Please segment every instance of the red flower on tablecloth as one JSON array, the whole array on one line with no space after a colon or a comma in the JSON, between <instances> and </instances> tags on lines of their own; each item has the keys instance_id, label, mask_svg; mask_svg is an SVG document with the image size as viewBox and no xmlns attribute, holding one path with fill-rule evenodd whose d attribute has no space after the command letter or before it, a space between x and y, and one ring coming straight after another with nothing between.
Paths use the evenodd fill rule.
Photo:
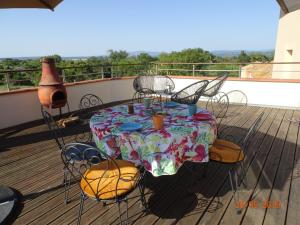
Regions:
<instances>
[{"instance_id":1,"label":"red flower on tablecloth","mask_svg":"<svg viewBox=\"0 0 300 225\"><path fill-rule=\"evenodd\" d=\"M114 125L119 126L123 124L122 122L115 122Z\"/></svg>"},{"instance_id":2,"label":"red flower on tablecloth","mask_svg":"<svg viewBox=\"0 0 300 225\"><path fill-rule=\"evenodd\" d=\"M184 145L188 143L188 141L187 137L186 137L182 139L180 143L180 145Z\"/></svg>"},{"instance_id":3,"label":"red flower on tablecloth","mask_svg":"<svg viewBox=\"0 0 300 225\"><path fill-rule=\"evenodd\" d=\"M178 144L171 143L166 151L166 152L170 153L174 152L178 150Z\"/></svg>"},{"instance_id":4,"label":"red flower on tablecloth","mask_svg":"<svg viewBox=\"0 0 300 225\"><path fill-rule=\"evenodd\" d=\"M188 117L186 116L177 115L176 117L179 119L186 119Z\"/></svg>"},{"instance_id":5,"label":"red flower on tablecloth","mask_svg":"<svg viewBox=\"0 0 300 225\"><path fill-rule=\"evenodd\" d=\"M107 134L105 135L110 134L111 131L110 128L105 128L103 132L103 134Z\"/></svg>"},{"instance_id":6,"label":"red flower on tablecloth","mask_svg":"<svg viewBox=\"0 0 300 225\"><path fill-rule=\"evenodd\" d=\"M140 159L139 158L139 155L137 151L134 150L130 152L131 159L136 160Z\"/></svg>"},{"instance_id":7,"label":"red flower on tablecloth","mask_svg":"<svg viewBox=\"0 0 300 225\"><path fill-rule=\"evenodd\" d=\"M102 140L103 136L101 129L95 127L94 129L96 132L96 134L100 140L101 138Z\"/></svg>"},{"instance_id":8,"label":"red flower on tablecloth","mask_svg":"<svg viewBox=\"0 0 300 225\"><path fill-rule=\"evenodd\" d=\"M195 161L201 161L205 158L206 154L204 145L201 144L199 145L195 148L195 152L198 154L193 158Z\"/></svg>"},{"instance_id":9,"label":"red flower on tablecloth","mask_svg":"<svg viewBox=\"0 0 300 225\"><path fill-rule=\"evenodd\" d=\"M146 170L151 171L152 170L152 166L151 165L148 161L144 160L143 159L143 164Z\"/></svg>"},{"instance_id":10,"label":"red flower on tablecloth","mask_svg":"<svg viewBox=\"0 0 300 225\"><path fill-rule=\"evenodd\" d=\"M167 138L171 137L170 133L165 130L166 129L162 129L158 132L163 135L163 138Z\"/></svg>"}]
</instances>

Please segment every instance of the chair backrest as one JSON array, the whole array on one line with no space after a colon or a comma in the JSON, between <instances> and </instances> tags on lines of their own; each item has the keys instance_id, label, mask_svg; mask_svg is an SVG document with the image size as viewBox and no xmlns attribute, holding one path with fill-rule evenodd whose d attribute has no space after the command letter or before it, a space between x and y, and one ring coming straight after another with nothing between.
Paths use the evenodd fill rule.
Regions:
<instances>
[{"instance_id":1,"label":"chair backrest","mask_svg":"<svg viewBox=\"0 0 300 225\"><path fill-rule=\"evenodd\" d=\"M222 121L226 116L228 110L229 104L229 99L226 93L218 93L218 94L212 97L207 101L206 108L207 110L211 111L216 118L217 120L217 127L219 128L220 125Z\"/></svg>"},{"instance_id":2,"label":"chair backrest","mask_svg":"<svg viewBox=\"0 0 300 225\"><path fill-rule=\"evenodd\" d=\"M79 105L79 109L87 109L89 108L98 106L103 104L103 101L97 96L93 94L85 94L81 99Z\"/></svg>"},{"instance_id":3,"label":"chair backrest","mask_svg":"<svg viewBox=\"0 0 300 225\"><path fill-rule=\"evenodd\" d=\"M262 118L264 114L264 112L262 112L253 123L248 130L247 134L244 137L242 143L243 148L246 149L247 149L248 146L255 134L256 134L260 124L262 120Z\"/></svg>"},{"instance_id":4,"label":"chair backrest","mask_svg":"<svg viewBox=\"0 0 300 225\"><path fill-rule=\"evenodd\" d=\"M202 80L204 81L199 81L192 84L184 88L178 92L171 96L171 100L182 104L196 104L201 96L202 96L203 92L208 84L208 81L206 80Z\"/></svg>"},{"instance_id":5,"label":"chair backrest","mask_svg":"<svg viewBox=\"0 0 300 225\"><path fill-rule=\"evenodd\" d=\"M171 93L175 88L175 84L171 78L165 75L155 75L154 78L153 91L156 92L160 92Z\"/></svg>"},{"instance_id":6,"label":"chair backrest","mask_svg":"<svg viewBox=\"0 0 300 225\"><path fill-rule=\"evenodd\" d=\"M120 165L119 161L114 159L104 152L92 146L86 144L80 143L71 143L65 145L62 149L61 154L61 158L63 162L65 167L70 173L72 177L78 180L78 176L80 176L79 185L81 191L88 194L88 196L96 199L100 201L106 195L110 192L114 192L113 196L118 196L118 188L119 182L122 178L119 164ZM77 158L76 152L79 152L83 154L84 160L79 164L75 164L71 163ZM100 151L101 157L94 154L89 153L95 151ZM75 154L73 156L68 153L71 152L75 152ZM125 175L130 179L130 173ZM112 180L117 181L112 183ZM109 188L109 191L106 190ZM93 162L97 162L96 164Z\"/></svg>"},{"instance_id":7,"label":"chair backrest","mask_svg":"<svg viewBox=\"0 0 300 225\"><path fill-rule=\"evenodd\" d=\"M60 150L65 144L61 130L58 126L56 122L53 118L50 113L49 114L43 106L41 106L41 111L43 118L49 129L53 135L54 138Z\"/></svg>"},{"instance_id":8,"label":"chair backrest","mask_svg":"<svg viewBox=\"0 0 300 225\"><path fill-rule=\"evenodd\" d=\"M225 74L210 81L205 90L203 93L203 96L207 97L211 97L217 94L224 83L228 76L229 75Z\"/></svg>"},{"instance_id":9,"label":"chair backrest","mask_svg":"<svg viewBox=\"0 0 300 225\"><path fill-rule=\"evenodd\" d=\"M154 76L152 75L141 75L136 77L133 82L133 87L136 92L149 93L153 92L154 88Z\"/></svg>"}]
</instances>

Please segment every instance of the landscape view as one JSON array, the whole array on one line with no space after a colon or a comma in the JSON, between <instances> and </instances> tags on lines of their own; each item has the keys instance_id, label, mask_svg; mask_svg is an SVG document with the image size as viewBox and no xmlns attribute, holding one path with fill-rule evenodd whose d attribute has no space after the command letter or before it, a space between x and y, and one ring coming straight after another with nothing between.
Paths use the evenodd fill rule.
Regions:
<instances>
[{"instance_id":1,"label":"landscape view","mask_svg":"<svg viewBox=\"0 0 300 225\"><path fill-rule=\"evenodd\" d=\"M300 0L213 0L209 1L189 0L108 0L0 0L0 225L300 225L300 109L300 25Z\"/></svg>"},{"instance_id":2,"label":"landscape view","mask_svg":"<svg viewBox=\"0 0 300 225\"><path fill-rule=\"evenodd\" d=\"M109 50L107 56L77 57L72 57L64 58L58 55L52 55L55 59L56 63L59 68L64 68L64 78L66 82L71 82L84 80L101 78L103 73L104 78L111 78L114 72L118 77L127 76L134 76L140 73L144 74L148 72L155 73L155 65L159 65L160 72L160 74L171 75L193 75L193 68L195 76L213 76L220 75L225 72L234 77L240 77L240 68L253 63L267 63L272 61L274 56L274 51L256 52L248 52L242 51L239 53L236 51L225 51L213 53L199 48L187 49L181 51L168 53L130 53L121 50L119 51ZM6 91L5 78L5 73L1 71L13 70L10 74L10 89L34 86L38 85L41 76L40 69L42 57L36 57L31 59L1 58L0 63L1 89ZM270 78L272 70L269 70L267 74L263 71L256 72L255 77L262 78ZM208 63L206 64L198 64L193 67L193 63ZM33 69L37 71L25 71ZM166 65L160 65L162 62Z\"/></svg>"}]
</instances>

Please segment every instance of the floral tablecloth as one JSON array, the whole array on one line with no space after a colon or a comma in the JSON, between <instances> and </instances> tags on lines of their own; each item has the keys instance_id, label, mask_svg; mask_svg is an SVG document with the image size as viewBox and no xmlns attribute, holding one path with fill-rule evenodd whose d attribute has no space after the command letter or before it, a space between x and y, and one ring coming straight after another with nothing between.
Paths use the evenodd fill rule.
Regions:
<instances>
[{"instance_id":1,"label":"floral tablecloth","mask_svg":"<svg viewBox=\"0 0 300 225\"><path fill-rule=\"evenodd\" d=\"M188 115L188 107L179 103L176 107L168 108L163 106L163 112L166 113L164 120L164 127L158 131L153 128L152 116L147 116L143 104L134 104L134 114L128 114L127 105L121 105L105 109L100 111L91 117L90 122L90 127L92 131L94 140L98 148L103 150L111 156L116 157L121 153L122 159L131 161L138 165L143 165L145 169L152 173L154 176L169 175L175 174L180 167L185 161L204 162L208 162L208 149L215 139L217 133L216 122L213 116L210 120L203 121L199 121ZM136 122L143 125L141 130L130 132L121 130L120 125L127 122ZM111 143L114 136L118 137L120 148L115 148ZM160 105L153 105L154 110L161 110ZM197 112L210 113L205 110L198 108Z\"/></svg>"}]
</instances>

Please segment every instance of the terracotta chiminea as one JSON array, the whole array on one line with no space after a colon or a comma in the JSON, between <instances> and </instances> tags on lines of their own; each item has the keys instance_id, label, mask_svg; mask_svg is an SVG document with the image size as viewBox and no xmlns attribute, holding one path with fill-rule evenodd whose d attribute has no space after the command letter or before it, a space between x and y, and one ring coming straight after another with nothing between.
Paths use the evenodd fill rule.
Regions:
<instances>
[{"instance_id":1,"label":"terracotta chiminea","mask_svg":"<svg viewBox=\"0 0 300 225\"><path fill-rule=\"evenodd\" d=\"M40 102L43 106L50 108L59 108L64 107L67 101L67 96L66 89L63 84L63 83L60 79L57 71L55 66L55 62L53 58L43 58L42 63L42 74L38 90L38 94Z\"/></svg>"}]
</instances>

